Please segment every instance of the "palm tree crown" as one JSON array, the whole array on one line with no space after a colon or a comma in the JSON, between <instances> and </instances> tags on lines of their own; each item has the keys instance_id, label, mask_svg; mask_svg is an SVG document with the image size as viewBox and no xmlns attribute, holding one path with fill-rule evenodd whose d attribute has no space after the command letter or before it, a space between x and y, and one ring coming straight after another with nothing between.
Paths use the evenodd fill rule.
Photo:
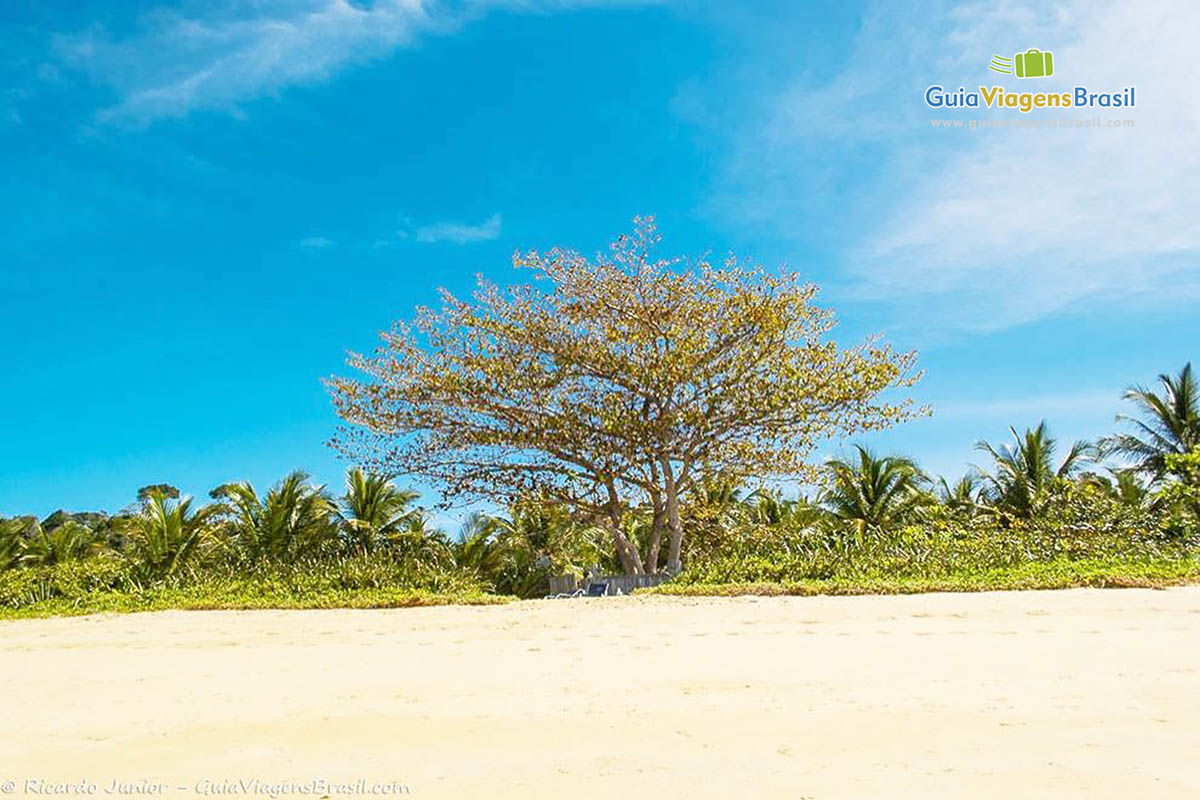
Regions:
<instances>
[{"instance_id":1,"label":"palm tree crown","mask_svg":"<svg viewBox=\"0 0 1200 800\"><path fill-rule=\"evenodd\" d=\"M1131 426L1133 431L1106 438L1103 443L1106 452L1132 459L1135 469L1147 475L1154 481L1159 481L1168 476L1166 456L1190 453L1200 447L1200 390L1189 362L1182 368L1177 376L1162 374L1158 378L1162 388L1161 396L1141 385L1132 387L1122 396L1139 410L1140 418L1124 414L1118 415L1117 419Z\"/></svg>"},{"instance_id":2,"label":"palm tree crown","mask_svg":"<svg viewBox=\"0 0 1200 800\"><path fill-rule=\"evenodd\" d=\"M18 518L0 520L0 570L7 569L17 564L22 554L26 539L26 534L32 527L28 519L18 517Z\"/></svg>"},{"instance_id":3,"label":"palm tree crown","mask_svg":"<svg viewBox=\"0 0 1200 800\"><path fill-rule=\"evenodd\" d=\"M369 552L378 546L385 545L408 528L419 512L410 508L410 504L418 497L417 493L397 488L390 476L364 472L361 468L353 468L347 473L346 490L336 514L345 526L351 545L362 551Z\"/></svg>"},{"instance_id":4,"label":"palm tree crown","mask_svg":"<svg viewBox=\"0 0 1200 800\"><path fill-rule=\"evenodd\" d=\"M835 459L827 463L833 483L823 500L836 517L855 523L860 531L866 528L885 528L905 521L929 501L922 489L928 480L912 460L897 456L877 457L863 446L855 445L858 455L857 462Z\"/></svg>"},{"instance_id":5,"label":"palm tree crown","mask_svg":"<svg viewBox=\"0 0 1200 800\"><path fill-rule=\"evenodd\" d=\"M1022 434L1010 427L1014 441L1013 445L995 447L984 441L977 442L976 448L990 455L994 464L995 472L983 472L986 497L997 509L1021 518L1029 518L1033 513L1037 500L1047 492L1056 480L1071 477L1094 455L1095 446L1081 440L1074 443L1057 467L1053 464L1058 442L1048 432L1044 420L1036 428L1028 429Z\"/></svg>"},{"instance_id":6,"label":"palm tree crown","mask_svg":"<svg viewBox=\"0 0 1200 800\"><path fill-rule=\"evenodd\" d=\"M332 545L337 537L333 503L323 486L313 486L304 471L295 471L284 478L261 499L249 483L227 484L213 491L213 498L225 503L224 510L234 539L251 559L286 559L315 554Z\"/></svg>"},{"instance_id":7,"label":"palm tree crown","mask_svg":"<svg viewBox=\"0 0 1200 800\"><path fill-rule=\"evenodd\" d=\"M82 559L102 549L102 541L96 533L86 526L72 520L69 520L49 530L40 525L36 525L32 536L28 537L22 544L19 560L23 565L50 565Z\"/></svg>"},{"instance_id":8,"label":"palm tree crown","mask_svg":"<svg viewBox=\"0 0 1200 800\"><path fill-rule=\"evenodd\" d=\"M945 477L939 477L937 487L940 502L949 510L970 516L974 516L980 509L982 494L984 488L980 477L975 471L965 473L955 484L950 484Z\"/></svg>"},{"instance_id":9,"label":"palm tree crown","mask_svg":"<svg viewBox=\"0 0 1200 800\"><path fill-rule=\"evenodd\" d=\"M168 493L155 491L146 494L142 506L136 514L122 520L121 529L128 539L127 557L142 570L155 577L179 574L197 556L212 533L211 521L217 510L214 505L193 510L191 497L173 501Z\"/></svg>"}]
</instances>

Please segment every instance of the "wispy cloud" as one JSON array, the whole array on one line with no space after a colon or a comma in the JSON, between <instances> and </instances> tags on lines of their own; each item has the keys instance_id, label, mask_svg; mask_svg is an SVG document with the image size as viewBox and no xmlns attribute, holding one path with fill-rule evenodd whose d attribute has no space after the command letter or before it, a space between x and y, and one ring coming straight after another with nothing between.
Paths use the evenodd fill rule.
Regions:
<instances>
[{"instance_id":1,"label":"wispy cloud","mask_svg":"<svg viewBox=\"0 0 1200 800\"><path fill-rule=\"evenodd\" d=\"M1200 28L1200 6L1186 0L1144 3L1027 0L1007 4L957 3L920 16L919 24L896 4L880 4L868 16L844 69L821 83L800 75L780 90L770 111L744 139L736 169L745 187L758 180L766 187L745 201L745 214L759 218L765 201L783 226L797 216L827 213L847 290L862 299L879 301L928 327L997 329L1092 304L1154 302L1164 299L1162 286L1171 285L1170 301L1200 297L1200 193L1200 105L1193 100L1197 72L1191 31ZM1068 91L1077 84L1104 91L1137 85L1136 109L1077 109L1042 113L1043 118L1132 118L1133 129L932 130L930 117L985 118L987 110L937 112L924 106L921 93L927 84L972 88L997 83L1028 92L1030 87L985 71L990 54L1016 52L1032 45L1054 50L1057 75L1037 89ZM809 197L818 197L838 215L812 207Z\"/></svg>"},{"instance_id":2,"label":"wispy cloud","mask_svg":"<svg viewBox=\"0 0 1200 800\"><path fill-rule=\"evenodd\" d=\"M387 56L399 48L412 45L421 35L450 33L495 7L535 13L591 5L629 4L611 0L377 0L373 4L346 0L262 0L252 3L225 1L194 17L165 7L145 16L137 34L117 40L101 27L56 38L58 57L66 64L83 71L117 91L119 101L96 114L99 121L143 126L161 118L181 117L199 109L237 112L239 104L295 86L320 83L347 67Z\"/></svg>"},{"instance_id":3,"label":"wispy cloud","mask_svg":"<svg viewBox=\"0 0 1200 800\"><path fill-rule=\"evenodd\" d=\"M1193 38L1182 31L1200 28L1200 6L1185 2L1136 5L1064 3L1016 28L997 29L982 6L966 9L958 36L966 52L983 53L996 41L1059 41L1055 51L1067 80L1099 90L1136 85L1142 93L1141 105L1131 110L1079 110L1060 116L1133 118L1136 128L1119 130L1089 129L1022 131L975 131L948 141L941 166L927 177L914 181L904 202L866 243L859 273L865 292L879 296L961 297L960 321L973 327L994 328L1041 317L1085 301L1153 297L1169 281L1180 294L1200 291L1200 232L1193 223L1200 211L1200 137L1200 109L1192 98L1196 70L1190 65Z\"/></svg>"},{"instance_id":4,"label":"wispy cloud","mask_svg":"<svg viewBox=\"0 0 1200 800\"><path fill-rule=\"evenodd\" d=\"M335 246L335 241L329 238L322 236L311 236L300 240L298 243L300 247L308 249L327 249Z\"/></svg>"},{"instance_id":5,"label":"wispy cloud","mask_svg":"<svg viewBox=\"0 0 1200 800\"><path fill-rule=\"evenodd\" d=\"M269 0L265 4L220 6L201 17L188 17L164 8L146 17L139 33L127 39L114 39L102 28L58 38L58 52L65 64L85 70L117 90L119 101L98 113L98 120L143 125L159 118L183 116L196 109L235 110L241 102L277 92L287 86L320 82L344 66L383 56L433 26L434 20L419 0L388 0L367 8L342 0Z\"/></svg>"},{"instance_id":6,"label":"wispy cloud","mask_svg":"<svg viewBox=\"0 0 1200 800\"><path fill-rule=\"evenodd\" d=\"M472 225L455 222L441 222L416 228L412 236L417 242L426 243L448 242L460 245L476 242L497 239L501 233L501 215L497 212L478 225Z\"/></svg>"}]
</instances>

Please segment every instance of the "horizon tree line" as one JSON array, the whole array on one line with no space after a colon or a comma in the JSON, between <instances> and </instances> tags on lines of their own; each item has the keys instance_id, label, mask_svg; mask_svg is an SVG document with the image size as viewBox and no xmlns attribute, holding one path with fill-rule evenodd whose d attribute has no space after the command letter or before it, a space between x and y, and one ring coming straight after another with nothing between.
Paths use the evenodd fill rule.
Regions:
<instances>
[{"instance_id":1,"label":"horizon tree line","mask_svg":"<svg viewBox=\"0 0 1200 800\"><path fill-rule=\"evenodd\" d=\"M578 573L593 565L624 566L604 528L553 497L527 495L502 514L472 514L455 537L429 525L429 512L414 506L417 494L397 486L393 478L354 467L347 471L345 491L338 498L297 470L262 495L246 481L213 488L208 505L199 506L168 483L140 487L135 505L116 515L54 513L42 521L27 516L0 521L0 567L49 566L107 553L123 559L145 580L176 577L215 557L245 570L259 563L291 563L306 560L384 557L470 571L501 591L535 596L551 574ZM700 482L684 497L680 523L697 530L713 524L729 529L742 525L781 530L818 530L831 537L861 537L943 517L961 519L986 518L1003 527L1020 526L1049 513L1076 488L1126 508L1164 511L1181 506L1194 522L1200 510L1200 397L1190 363L1176 375L1159 375L1160 393L1137 385L1123 395L1140 413L1117 418L1130 429L1092 442L1076 441L1062 451L1044 423L1020 432L1013 428L1009 444L976 443L976 449L991 461L954 483L927 475L913 460L897 455L877 455L863 445L853 445L850 456L827 460L818 492L810 497L787 498L767 485L748 491L730 482ZM651 557L654 507L627 509L620 522L626 540ZM668 566L660 552L657 570Z\"/></svg>"}]
</instances>

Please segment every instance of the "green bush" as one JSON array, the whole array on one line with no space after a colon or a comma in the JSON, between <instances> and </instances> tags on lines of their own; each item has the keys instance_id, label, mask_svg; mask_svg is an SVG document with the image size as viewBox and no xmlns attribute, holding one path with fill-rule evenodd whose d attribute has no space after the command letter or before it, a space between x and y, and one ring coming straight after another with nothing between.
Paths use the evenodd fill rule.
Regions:
<instances>
[{"instance_id":1,"label":"green bush","mask_svg":"<svg viewBox=\"0 0 1200 800\"><path fill-rule=\"evenodd\" d=\"M41 523L31 517L0 521L0 615L185 608L285 608L380 607L542 596L552 575L581 574L592 565L617 568L608 535L545 498L525 498L501 516L476 515L455 542L434 527L386 477L352 472L341 507L299 472L291 475L260 499L248 484L232 484L213 491L218 503L193 510L187 499L169 498L148 486L137 507L117 516L57 513ZM1132 475L1060 477L1043 467L1019 514L986 498L969 478L937 499L923 483L910 485L888 509L871 500L892 484L882 480L902 462L861 454L855 491L831 506L827 496L790 502L762 489L743 499L732 485L715 485L690 498L684 511L684 573L672 584L682 591L688 587L792 586L805 593L979 587L1007 588L1171 583L1200 575L1200 452L1165 457L1162 481L1145 485ZM627 514L626 534L645 550L653 519L636 509Z\"/></svg>"},{"instance_id":2,"label":"green bush","mask_svg":"<svg viewBox=\"0 0 1200 800\"><path fill-rule=\"evenodd\" d=\"M82 560L68 561L53 565L11 569L0 572L0 608L18 608L54 599L78 600L93 594L114 591L128 591L136 586L130 566L127 562L110 554L105 554Z\"/></svg>"},{"instance_id":3,"label":"green bush","mask_svg":"<svg viewBox=\"0 0 1200 800\"><path fill-rule=\"evenodd\" d=\"M1153 514L1099 496L1099 491L1077 486L1049 507L1045 516L1031 521L1003 521L994 517L957 518L952 515L935 515L925 522L887 531L868 529L863 531L827 524L796 530L781 530L763 526L747 526L725 537L718 549L696 549L680 580L685 583L768 582L873 577L935 578L1031 564L1094 559L1120 559L1138 561L1169 561L1185 558L1197 548L1194 529L1191 536L1172 535Z\"/></svg>"},{"instance_id":4,"label":"green bush","mask_svg":"<svg viewBox=\"0 0 1200 800\"><path fill-rule=\"evenodd\" d=\"M388 604L388 597L403 601L405 594L416 593L472 598L483 593L482 584L468 571L377 555L303 560L293 564L266 561L252 567L222 562L191 571L147 580L134 563L111 554L50 566L13 569L0 572L0 609L19 610L48 604L62 608L249 607L319 607L356 605L355 594L362 603Z\"/></svg>"}]
</instances>

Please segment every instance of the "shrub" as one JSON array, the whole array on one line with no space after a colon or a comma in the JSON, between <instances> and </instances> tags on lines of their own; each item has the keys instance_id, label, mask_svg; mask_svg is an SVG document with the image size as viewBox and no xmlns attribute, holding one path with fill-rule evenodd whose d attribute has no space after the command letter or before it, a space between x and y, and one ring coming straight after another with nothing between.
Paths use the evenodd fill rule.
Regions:
<instances>
[{"instance_id":1,"label":"shrub","mask_svg":"<svg viewBox=\"0 0 1200 800\"><path fill-rule=\"evenodd\" d=\"M892 531L825 525L783 531L763 526L744 526L723 539L719 548L694 551L681 580L691 583L768 582L849 577L938 577L1052 561L1097 559L1172 560L1186 557L1198 542L1169 534L1158 515L1103 497L1099 490L1076 486L1051 505L1044 517L1031 521L1001 521L993 517L961 518L945 514Z\"/></svg>"},{"instance_id":2,"label":"shrub","mask_svg":"<svg viewBox=\"0 0 1200 800\"><path fill-rule=\"evenodd\" d=\"M105 554L84 560L67 561L57 564L0 571L0 607L14 609L53 599L79 600L92 594L133 589L136 585L129 563L113 555Z\"/></svg>"},{"instance_id":3,"label":"shrub","mask_svg":"<svg viewBox=\"0 0 1200 800\"><path fill-rule=\"evenodd\" d=\"M151 578L136 564L110 553L82 561L73 561L50 566L13 569L0 572L0 608L20 609L48 602L66 603L68 607L110 601L120 608L160 607L164 598L176 598L189 607L316 606L346 605L354 595L393 595L410 592L471 597L482 593L484 586L468 571L410 560L397 560L385 554L342 558L309 558L294 563L264 562L251 566L226 562ZM168 600L166 606L177 605Z\"/></svg>"}]
</instances>

